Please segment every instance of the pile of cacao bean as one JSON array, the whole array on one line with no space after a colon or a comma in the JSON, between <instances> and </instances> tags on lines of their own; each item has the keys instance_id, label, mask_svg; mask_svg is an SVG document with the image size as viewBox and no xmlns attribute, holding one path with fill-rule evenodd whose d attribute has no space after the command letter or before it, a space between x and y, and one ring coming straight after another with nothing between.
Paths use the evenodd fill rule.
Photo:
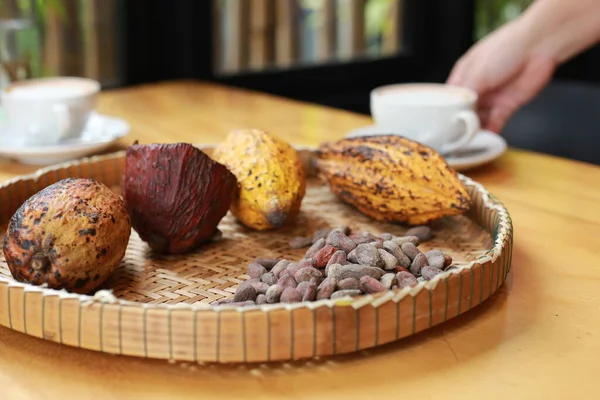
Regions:
<instances>
[{"instance_id":1,"label":"pile of cacao bean","mask_svg":"<svg viewBox=\"0 0 600 400\"><path fill-rule=\"evenodd\" d=\"M419 281L428 280L448 269L452 268L452 258L440 250L430 250L424 253L417 246L433 238L432 230L427 226L417 226L406 231L404 236L395 236L386 232L377 236L365 231L353 232L347 227L317 230L312 237L295 237L290 242L290 246L296 249L309 247L304 257L296 263L286 259L258 258L248 265L247 272L249 279L240 284L232 299L220 300L217 304L241 306L257 304L292 303L370 294L417 285Z\"/></svg>"}]
</instances>

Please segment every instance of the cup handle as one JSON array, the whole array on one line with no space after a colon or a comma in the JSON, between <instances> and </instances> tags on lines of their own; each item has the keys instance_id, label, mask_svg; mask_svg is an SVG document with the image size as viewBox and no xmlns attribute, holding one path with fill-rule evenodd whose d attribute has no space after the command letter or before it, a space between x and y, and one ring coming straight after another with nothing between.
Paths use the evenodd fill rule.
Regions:
<instances>
[{"instance_id":1,"label":"cup handle","mask_svg":"<svg viewBox=\"0 0 600 400\"><path fill-rule=\"evenodd\" d=\"M70 111L69 107L65 104L55 104L53 107L53 111L57 119L58 124L59 138L62 139L67 133L70 129L71 125Z\"/></svg>"},{"instance_id":2,"label":"cup handle","mask_svg":"<svg viewBox=\"0 0 600 400\"><path fill-rule=\"evenodd\" d=\"M461 121L465 124L465 131L461 137L457 140L442 147L442 152L447 154L452 152L464 146L473 139L480 129L480 122L479 118L475 112L471 110L462 110L456 114L455 118Z\"/></svg>"}]
</instances>

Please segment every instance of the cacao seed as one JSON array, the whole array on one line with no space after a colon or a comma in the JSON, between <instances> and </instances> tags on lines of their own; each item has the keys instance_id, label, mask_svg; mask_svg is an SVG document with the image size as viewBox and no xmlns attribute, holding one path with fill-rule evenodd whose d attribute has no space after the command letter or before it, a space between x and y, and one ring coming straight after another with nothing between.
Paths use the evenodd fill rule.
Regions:
<instances>
[{"instance_id":1,"label":"cacao seed","mask_svg":"<svg viewBox=\"0 0 600 400\"><path fill-rule=\"evenodd\" d=\"M292 275L286 270L281 273L280 277L277 282L277 284L285 288L290 287L295 288L297 285L297 283Z\"/></svg>"},{"instance_id":2,"label":"cacao seed","mask_svg":"<svg viewBox=\"0 0 600 400\"><path fill-rule=\"evenodd\" d=\"M394 272L399 272L403 271L409 273L411 273L409 269L401 266L397 266L394 268Z\"/></svg>"},{"instance_id":3,"label":"cacao seed","mask_svg":"<svg viewBox=\"0 0 600 400\"><path fill-rule=\"evenodd\" d=\"M303 296L307 288L311 285L311 281L301 281L303 282L299 282L296 288L296 289L302 297Z\"/></svg>"},{"instance_id":4,"label":"cacao seed","mask_svg":"<svg viewBox=\"0 0 600 400\"><path fill-rule=\"evenodd\" d=\"M281 295L280 300L281 303L293 303L302 301L302 297L295 288L290 287L286 287Z\"/></svg>"},{"instance_id":5,"label":"cacao seed","mask_svg":"<svg viewBox=\"0 0 600 400\"><path fill-rule=\"evenodd\" d=\"M326 243L335 247L338 249L342 250L347 253L353 250L357 246L354 241L347 236L343 232L336 230L331 231L326 240Z\"/></svg>"},{"instance_id":6,"label":"cacao seed","mask_svg":"<svg viewBox=\"0 0 600 400\"><path fill-rule=\"evenodd\" d=\"M318 268L324 268L328 263L331 258L338 250L337 248L332 245L326 245L316 253L312 258L314 266Z\"/></svg>"},{"instance_id":7,"label":"cacao seed","mask_svg":"<svg viewBox=\"0 0 600 400\"><path fill-rule=\"evenodd\" d=\"M347 264L339 267L338 277L338 281L343 279L350 278L360 279L363 276L367 275L377 279L380 279L383 274L385 273L382 269L365 265L353 264Z\"/></svg>"},{"instance_id":8,"label":"cacao seed","mask_svg":"<svg viewBox=\"0 0 600 400\"><path fill-rule=\"evenodd\" d=\"M292 262L287 266L285 271L289 273L290 275L294 276L295 274L301 267L299 263ZM312 266L311 264L308 265Z\"/></svg>"},{"instance_id":9,"label":"cacao seed","mask_svg":"<svg viewBox=\"0 0 600 400\"><path fill-rule=\"evenodd\" d=\"M258 294L262 294L266 293L266 292L270 286L270 285L267 284L263 282L258 281L256 282L251 283L251 286L254 288L257 293Z\"/></svg>"},{"instance_id":10,"label":"cacao seed","mask_svg":"<svg viewBox=\"0 0 600 400\"><path fill-rule=\"evenodd\" d=\"M290 261L289 260L281 259L271 270L271 271L277 279L280 276L281 272L285 270L290 263Z\"/></svg>"},{"instance_id":11,"label":"cacao seed","mask_svg":"<svg viewBox=\"0 0 600 400\"><path fill-rule=\"evenodd\" d=\"M394 237L395 236L390 233L381 233L379 236L379 238L383 239L384 241L393 239Z\"/></svg>"},{"instance_id":12,"label":"cacao seed","mask_svg":"<svg viewBox=\"0 0 600 400\"><path fill-rule=\"evenodd\" d=\"M425 280L429 280L433 279L433 277L443 272L442 270L436 267L432 266L426 266L422 268L421 273L421 274Z\"/></svg>"},{"instance_id":13,"label":"cacao seed","mask_svg":"<svg viewBox=\"0 0 600 400\"><path fill-rule=\"evenodd\" d=\"M259 294L256 299L255 303L258 305L266 304L267 302L266 295L264 294Z\"/></svg>"},{"instance_id":14,"label":"cacao seed","mask_svg":"<svg viewBox=\"0 0 600 400\"><path fill-rule=\"evenodd\" d=\"M411 262L410 258L402 252L401 248L397 244L392 241L384 241L383 244L383 249L389 253L396 258L397 264L406 268L410 266Z\"/></svg>"},{"instance_id":15,"label":"cacao seed","mask_svg":"<svg viewBox=\"0 0 600 400\"><path fill-rule=\"evenodd\" d=\"M337 283L337 289L340 290L358 289L359 287L359 280L355 278L347 278L342 280Z\"/></svg>"},{"instance_id":16,"label":"cacao seed","mask_svg":"<svg viewBox=\"0 0 600 400\"><path fill-rule=\"evenodd\" d=\"M392 255L386 251L382 249L378 249L379 254L381 259L383 263L383 269L388 270L393 270L396 265L398 265L398 260Z\"/></svg>"},{"instance_id":17,"label":"cacao seed","mask_svg":"<svg viewBox=\"0 0 600 400\"><path fill-rule=\"evenodd\" d=\"M252 278L260 278L263 274L267 273L267 269L263 266L262 265L255 262L253 262L248 265L247 272L249 277Z\"/></svg>"},{"instance_id":18,"label":"cacao seed","mask_svg":"<svg viewBox=\"0 0 600 400\"><path fill-rule=\"evenodd\" d=\"M247 285L249 286L240 286L236 292L232 300L233 303L237 302L241 302L245 301L250 300L254 301L256 299L257 295L257 293L253 286Z\"/></svg>"},{"instance_id":19,"label":"cacao seed","mask_svg":"<svg viewBox=\"0 0 600 400\"><path fill-rule=\"evenodd\" d=\"M405 242L407 243L403 243L400 247L403 253L407 255L411 261L421 252L414 244L410 242Z\"/></svg>"},{"instance_id":20,"label":"cacao seed","mask_svg":"<svg viewBox=\"0 0 600 400\"><path fill-rule=\"evenodd\" d=\"M445 261L444 263L444 267L447 267L451 265L453 261L452 257L450 255L446 254L444 254Z\"/></svg>"},{"instance_id":21,"label":"cacao seed","mask_svg":"<svg viewBox=\"0 0 600 400\"><path fill-rule=\"evenodd\" d=\"M323 276L321 272L317 269L313 267L305 267L300 269L295 273L294 278L298 283L305 281L310 281L313 277L318 279L322 279Z\"/></svg>"},{"instance_id":22,"label":"cacao seed","mask_svg":"<svg viewBox=\"0 0 600 400\"><path fill-rule=\"evenodd\" d=\"M388 290L392 288L392 286L396 284L396 277L395 273L386 273L381 277L380 281L385 287Z\"/></svg>"},{"instance_id":23,"label":"cacao seed","mask_svg":"<svg viewBox=\"0 0 600 400\"><path fill-rule=\"evenodd\" d=\"M328 235L330 231L330 229L319 229L313 234L312 243L314 244L317 242L321 239L325 240Z\"/></svg>"},{"instance_id":24,"label":"cacao seed","mask_svg":"<svg viewBox=\"0 0 600 400\"><path fill-rule=\"evenodd\" d=\"M325 268L325 274L329 273L328 272L328 267L333 264L337 264L344 265L348 263L346 256L346 254L343 250L339 250L335 253L334 253L328 262Z\"/></svg>"},{"instance_id":25,"label":"cacao seed","mask_svg":"<svg viewBox=\"0 0 600 400\"><path fill-rule=\"evenodd\" d=\"M305 258L308 259L312 258L315 254L325 246L325 240L326 239L322 238L318 240L306 251L305 256Z\"/></svg>"},{"instance_id":26,"label":"cacao seed","mask_svg":"<svg viewBox=\"0 0 600 400\"><path fill-rule=\"evenodd\" d=\"M391 289L394 290L398 290L399 289L398 285L392 285Z\"/></svg>"},{"instance_id":27,"label":"cacao seed","mask_svg":"<svg viewBox=\"0 0 600 400\"><path fill-rule=\"evenodd\" d=\"M316 297L317 289L317 288L316 284L312 283L310 283L308 287L306 289L302 297L302 301L314 301Z\"/></svg>"},{"instance_id":28,"label":"cacao seed","mask_svg":"<svg viewBox=\"0 0 600 400\"><path fill-rule=\"evenodd\" d=\"M433 237L433 233L430 227L428 226L422 225L420 226L416 226L409 229L405 232L405 236L413 236L417 237L420 241L421 242L430 241Z\"/></svg>"},{"instance_id":29,"label":"cacao seed","mask_svg":"<svg viewBox=\"0 0 600 400\"><path fill-rule=\"evenodd\" d=\"M444 267L445 262L445 258L443 252L439 250L430 250L425 253L425 257L426 256L428 261L428 265L436 268L441 269Z\"/></svg>"},{"instance_id":30,"label":"cacao seed","mask_svg":"<svg viewBox=\"0 0 600 400\"><path fill-rule=\"evenodd\" d=\"M330 297L331 299L335 299L344 297L349 296L355 296L360 295L363 293L359 290L341 290L333 293Z\"/></svg>"},{"instance_id":31,"label":"cacao seed","mask_svg":"<svg viewBox=\"0 0 600 400\"><path fill-rule=\"evenodd\" d=\"M261 281L269 285L273 285L277 282L277 278L275 276L273 272L269 272L264 274L260 277Z\"/></svg>"},{"instance_id":32,"label":"cacao seed","mask_svg":"<svg viewBox=\"0 0 600 400\"><path fill-rule=\"evenodd\" d=\"M263 258L261 257L256 259L252 261L261 265L267 269L268 270L272 269L280 260L281 259L273 258Z\"/></svg>"},{"instance_id":33,"label":"cacao seed","mask_svg":"<svg viewBox=\"0 0 600 400\"><path fill-rule=\"evenodd\" d=\"M267 303L271 304L278 303L280 300L281 295L283 292L284 288L281 286L277 284L270 286L266 293L266 297Z\"/></svg>"},{"instance_id":34,"label":"cacao seed","mask_svg":"<svg viewBox=\"0 0 600 400\"><path fill-rule=\"evenodd\" d=\"M360 278L359 287L364 293L371 294L379 292L385 291L386 289L385 285L378 280L369 276L364 276Z\"/></svg>"},{"instance_id":35,"label":"cacao seed","mask_svg":"<svg viewBox=\"0 0 600 400\"><path fill-rule=\"evenodd\" d=\"M356 247L353 251L348 254L348 259L358 264L367 265L373 267L381 267L383 264L377 248L372 244L361 244Z\"/></svg>"},{"instance_id":36,"label":"cacao seed","mask_svg":"<svg viewBox=\"0 0 600 400\"><path fill-rule=\"evenodd\" d=\"M415 258L411 264L410 267L410 271L413 275L418 276L420 275L421 271L421 270L424 266L428 265L428 261L426 256L422 253L419 253Z\"/></svg>"},{"instance_id":37,"label":"cacao seed","mask_svg":"<svg viewBox=\"0 0 600 400\"><path fill-rule=\"evenodd\" d=\"M296 249L297 249L309 247L313 244L312 238L306 237L295 237L290 240L289 244L291 248Z\"/></svg>"},{"instance_id":38,"label":"cacao seed","mask_svg":"<svg viewBox=\"0 0 600 400\"><path fill-rule=\"evenodd\" d=\"M410 242L417 246L421 243L418 237L414 236L403 236L401 237L396 237L391 240L399 246L400 246L404 243Z\"/></svg>"},{"instance_id":39,"label":"cacao seed","mask_svg":"<svg viewBox=\"0 0 600 400\"><path fill-rule=\"evenodd\" d=\"M316 300L328 299L335 290L336 286L335 282L329 278L325 278L318 287L317 290Z\"/></svg>"},{"instance_id":40,"label":"cacao seed","mask_svg":"<svg viewBox=\"0 0 600 400\"><path fill-rule=\"evenodd\" d=\"M415 286L419 283L418 282L417 278L412 274L408 272L401 271L396 274L396 277L398 288L411 287Z\"/></svg>"}]
</instances>

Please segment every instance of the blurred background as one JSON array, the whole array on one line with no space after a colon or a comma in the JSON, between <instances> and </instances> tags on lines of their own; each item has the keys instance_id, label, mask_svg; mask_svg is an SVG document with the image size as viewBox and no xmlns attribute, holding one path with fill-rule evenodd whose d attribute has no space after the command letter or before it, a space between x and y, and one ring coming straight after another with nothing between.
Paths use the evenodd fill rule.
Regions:
<instances>
[{"instance_id":1,"label":"blurred background","mask_svg":"<svg viewBox=\"0 0 600 400\"><path fill-rule=\"evenodd\" d=\"M174 79L199 79L252 89L362 113L369 114L369 91L379 85L400 82L423 81L443 82L455 62L474 42L502 24L516 17L530 4L531 0L168 0L0 0L0 87L12 81L29 77L60 75L83 76L98 79L106 90L127 86ZM596 149L600 143L600 116L592 111L600 109L600 48L596 46L560 68L551 84L533 101L516 114L502 133L511 146L533 150L600 164L600 154Z\"/></svg>"}]
</instances>

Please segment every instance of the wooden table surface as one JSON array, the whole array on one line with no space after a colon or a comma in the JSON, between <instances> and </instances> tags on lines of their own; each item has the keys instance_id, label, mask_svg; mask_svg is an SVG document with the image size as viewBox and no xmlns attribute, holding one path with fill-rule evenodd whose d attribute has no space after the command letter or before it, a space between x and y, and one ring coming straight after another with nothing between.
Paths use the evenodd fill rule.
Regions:
<instances>
[{"instance_id":1,"label":"wooden table surface","mask_svg":"<svg viewBox=\"0 0 600 400\"><path fill-rule=\"evenodd\" d=\"M9 400L42 399L244 399L419 399L423 398L466 399L565 399L567 395L587 399L598 398L600 357L600 233L600 168L593 166L512 149L496 162L466 173L496 194L506 205L513 218L516 231L512 273L497 294L473 311L414 337L356 355L289 364L241 366L192 365L108 355L62 346L20 334L0 328L0 398ZM233 127L260 127L298 144L314 145L324 140L340 138L348 130L371 122L368 117L249 92L192 82L178 82L136 87L103 93L98 111L128 119L133 130L122 142L123 146L138 138L142 143L181 141L199 143L216 142ZM20 174L32 172L35 168L0 162L0 180Z\"/></svg>"}]
</instances>

